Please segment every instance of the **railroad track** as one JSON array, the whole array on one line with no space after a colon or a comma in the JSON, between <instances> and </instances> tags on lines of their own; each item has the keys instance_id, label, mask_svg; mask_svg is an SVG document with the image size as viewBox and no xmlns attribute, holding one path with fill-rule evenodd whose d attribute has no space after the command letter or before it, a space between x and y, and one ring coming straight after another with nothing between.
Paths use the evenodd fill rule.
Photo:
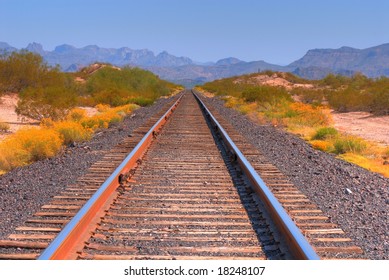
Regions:
<instances>
[{"instance_id":1,"label":"railroad track","mask_svg":"<svg viewBox=\"0 0 389 280\"><path fill-rule=\"evenodd\" d=\"M203 110L192 93L186 92L178 101L178 105L170 104L166 114L161 112L90 168L89 172L51 201L6 239L0 241L0 258L5 259L219 259L361 258L363 253L344 232L325 215L264 157L215 112ZM155 125L158 119L165 125Z\"/></svg>"}]
</instances>

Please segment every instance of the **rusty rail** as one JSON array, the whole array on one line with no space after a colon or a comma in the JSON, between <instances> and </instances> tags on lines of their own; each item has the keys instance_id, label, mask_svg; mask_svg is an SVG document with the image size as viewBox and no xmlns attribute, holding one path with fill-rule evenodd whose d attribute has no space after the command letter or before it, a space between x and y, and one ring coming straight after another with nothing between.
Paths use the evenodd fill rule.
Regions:
<instances>
[{"instance_id":1,"label":"rusty rail","mask_svg":"<svg viewBox=\"0 0 389 280\"><path fill-rule=\"evenodd\" d=\"M175 109L180 101L182 96L181 96L145 135L137 145L116 169L112 174L99 188L96 192L77 213L64 228L39 257L38 260L61 259L68 259L71 252L75 252L80 244L89 238L90 226L109 205L111 199L123 178L131 169L137 165L137 161L144 153L152 141L154 136L161 128Z\"/></svg>"},{"instance_id":2,"label":"rusty rail","mask_svg":"<svg viewBox=\"0 0 389 280\"><path fill-rule=\"evenodd\" d=\"M224 142L230 151L235 157L242 170L249 179L256 192L264 203L278 227L283 234L287 241L289 248L297 259L314 260L320 259L316 252L303 235L300 230L295 224L281 205L259 175L231 139L223 128L196 94L194 91L192 91L205 113L213 125L216 126L222 137Z\"/></svg>"}]
</instances>

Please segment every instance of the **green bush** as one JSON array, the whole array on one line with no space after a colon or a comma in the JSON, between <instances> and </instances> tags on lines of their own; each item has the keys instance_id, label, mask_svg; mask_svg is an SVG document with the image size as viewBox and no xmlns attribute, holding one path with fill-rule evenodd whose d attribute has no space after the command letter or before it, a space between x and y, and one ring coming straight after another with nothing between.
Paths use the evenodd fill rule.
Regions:
<instances>
[{"instance_id":1,"label":"green bush","mask_svg":"<svg viewBox=\"0 0 389 280\"><path fill-rule=\"evenodd\" d=\"M56 121L65 119L68 112L78 104L86 106L94 106L100 103L112 106L121 106L134 102L142 106L150 105L158 98L172 93L176 86L171 83L162 80L152 73L138 68L125 67L121 69L108 66L99 68L89 73L61 73L58 67L51 67L44 63L41 55L23 51L0 57L0 92L18 92L20 99L16 110L18 114L39 120L49 118ZM84 80L75 83L75 77L82 76Z\"/></svg>"},{"instance_id":2,"label":"green bush","mask_svg":"<svg viewBox=\"0 0 389 280\"><path fill-rule=\"evenodd\" d=\"M291 90L291 94L294 96L298 96L301 101L305 103L316 105L321 105L326 95L327 90L312 88L295 88Z\"/></svg>"},{"instance_id":3,"label":"green bush","mask_svg":"<svg viewBox=\"0 0 389 280\"><path fill-rule=\"evenodd\" d=\"M247 102L273 103L279 103L281 99L282 100L285 100L292 101L291 97L285 89L281 87L263 86L259 86L255 87L252 87L247 89L242 92L242 98Z\"/></svg>"},{"instance_id":4,"label":"green bush","mask_svg":"<svg viewBox=\"0 0 389 280\"><path fill-rule=\"evenodd\" d=\"M341 137L337 138L334 142L334 153L337 154L343 154L349 152L355 153L359 154L366 150L367 146L366 142L361 139L358 138L353 136L344 136L346 137Z\"/></svg>"},{"instance_id":5,"label":"green bush","mask_svg":"<svg viewBox=\"0 0 389 280\"><path fill-rule=\"evenodd\" d=\"M15 52L9 55L0 57L0 92L18 92L20 99L16 111L18 114L40 120L44 118L60 119L64 117L69 109L73 107L76 103L77 94L74 79L71 75L60 72L58 67L51 67L44 63L43 58L37 54L25 51Z\"/></svg>"},{"instance_id":6,"label":"green bush","mask_svg":"<svg viewBox=\"0 0 389 280\"><path fill-rule=\"evenodd\" d=\"M329 105L336 110L341 112L356 111L363 111L375 114L381 114L389 115L389 78L383 77L376 79L370 79L361 74L357 74L350 78L342 78L338 76L329 76L329 78L337 81L337 85L332 87L332 90L326 90L326 95ZM335 84L335 82L326 82L331 84L331 83Z\"/></svg>"},{"instance_id":7,"label":"green bush","mask_svg":"<svg viewBox=\"0 0 389 280\"><path fill-rule=\"evenodd\" d=\"M145 106L149 106L153 104L153 100L148 98L140 97L135 97L137 98L133 98L129 99L129 103L137 104L138 105L143 107Z\"/></svg>"},{"instance_id":8,"label":"green bush","mask_svg":"<svg viewBox=\"0 0 389 280\"><path fill-rule=\"evenodd\" d=\"M329 138L331 138L337 135L338 135L338 131L335 128L331 127L323 127L318 129L312 138L312 140L325 140Z\"/></svg>"},{"instance_id":9,"label":"green bush","mask_svg":"<svg viewBox=\"0 0 389 280\"><path fill-rule=\"evenodd\" d=\"M86 83L86 93L90 95L95 102L95 104L107 104L111 106L119 106L131 103L133 102L139 105L143 106L151 104L159 97L169 95L174 87L174 85L168 82L160 80L157 76L150 72L137 68L132 68L126 67L120 70L110 67L105 67L92 74Z\"/></svg>"},{"instance_id":10,"label":"green bush","mask_svg":"<svg viewBox=\"0 0 389 280\"><path fill-rule=\"evenodd\" d=\"M46 81L47 75L50 68L43 62L43 59L40 55L29 52L24 51L20 52L15 52L7 56L0 57L0 91L9 92L18 92L27 87L31 86L35 87L40 85Z\"/></svg>"},{"instance_id":11,"label":"green bush","mask_svg":"<svg viewBox=\"0 0 389 280\"><path fill-rule=\"evenodd\" d=\"M77 97L77 93L60 85L59 86L41 87L37 88L29 87L22 91L19 95L20 99L17 105L16 111L17 113L34 119L41 120L44 118L50 118L53 120L61 120L65 118L70 110L76 105Z\"/></svg>"}]
</instances>

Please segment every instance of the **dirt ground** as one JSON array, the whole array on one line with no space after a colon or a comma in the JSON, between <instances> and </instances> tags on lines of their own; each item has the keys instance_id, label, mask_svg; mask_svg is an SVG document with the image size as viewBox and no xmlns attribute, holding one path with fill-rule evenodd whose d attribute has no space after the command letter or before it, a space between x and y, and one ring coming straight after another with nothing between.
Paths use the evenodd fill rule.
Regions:
<instances>
[{"instance_id":1,"label":"dirt ground","mask_svg":"<svg viewBox=\"0 0 389 280\"><path fill-rule=\"evenodd\" d=\"M233 83L248 83L254 85L263 85L274 86L283 87L287 89L288 90L295 88L312 88L315 86L311 84L306 84L292 83L282 77L282 74L278 74L276 73L271 76L260 74L257 75L252 77L247 81L245 81L240 78L236 79Z\"/></svg>"},{"instance_id":2,"label":"dirt ground","mask_svg":"<svg viewBox=\"0 0 389 280\"><path fill-rule=\"evenodd\" d=\"M389 146L389 116L382 116L380 117L374 116L366 112L360 112L338 113L332 112L334 123L334 127L340 131L355 135L360 137L377 143L385 146Z\"/></svg>"},{"instance_id":3,"label":"dirt ground","mask_svg":"<svg viewBox=\"0 0 389 280\"><path fill-rule=\"evenodd\" d=\"M40 124L35 120L23 117L19 117L16 113L15 110L18 100L17 94L8 94L10 95L5 95L0 98L0 122L8 123L10 126L10 130L8 133L4 133L0 132L0 140L10 133L15 133L19 128Z\"/></svg>"}]
</instances>

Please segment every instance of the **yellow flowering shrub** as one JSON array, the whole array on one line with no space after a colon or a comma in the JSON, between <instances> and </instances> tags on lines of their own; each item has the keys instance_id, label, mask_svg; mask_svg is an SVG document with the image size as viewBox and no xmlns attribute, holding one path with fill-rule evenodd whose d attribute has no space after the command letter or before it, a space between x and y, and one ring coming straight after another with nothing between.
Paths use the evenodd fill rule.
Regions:
<instances>
[{"instance_id":1,"label":"yellow flowering shrub","mask_svg":"<svg viewBox=\"0 0 389 280\"><path fill-rule=\"evenodd\" d=\"M0 170L7 171L18 166L22 166L30 163L39 160L51 157L57 154L61 149L63 140L60 134L52 129L42 128L26 128L28 129L23 129L10 136L0 143Z\"/></svg>"},{"instance_id":2,"label":"yellow flowering shrub","mask_svg":"<svg viewBox=\"0 0 389 280\"><path fill-rule=\"evenodd\" d=\"M69 121L73 121L78 122L82 119L88 116L85 110L80 108L74 108L68 113L67 118Z\"/></svg>"},{"instance_id":3,"label":"yellow flowering shrub","mask_svg":"<svg viewBox=\"0 0 389 280\"><path fill-rule=\"evenodd\" d=\"M72 121L64 121L60 122L56 122L54 125L54 130L58 132L62 137L63 139L63 143L67 145L74 142L81 142L89 140L91 138L92 132L90 129L86 128L79 123Z\"/></svg>"}]
</instances>

